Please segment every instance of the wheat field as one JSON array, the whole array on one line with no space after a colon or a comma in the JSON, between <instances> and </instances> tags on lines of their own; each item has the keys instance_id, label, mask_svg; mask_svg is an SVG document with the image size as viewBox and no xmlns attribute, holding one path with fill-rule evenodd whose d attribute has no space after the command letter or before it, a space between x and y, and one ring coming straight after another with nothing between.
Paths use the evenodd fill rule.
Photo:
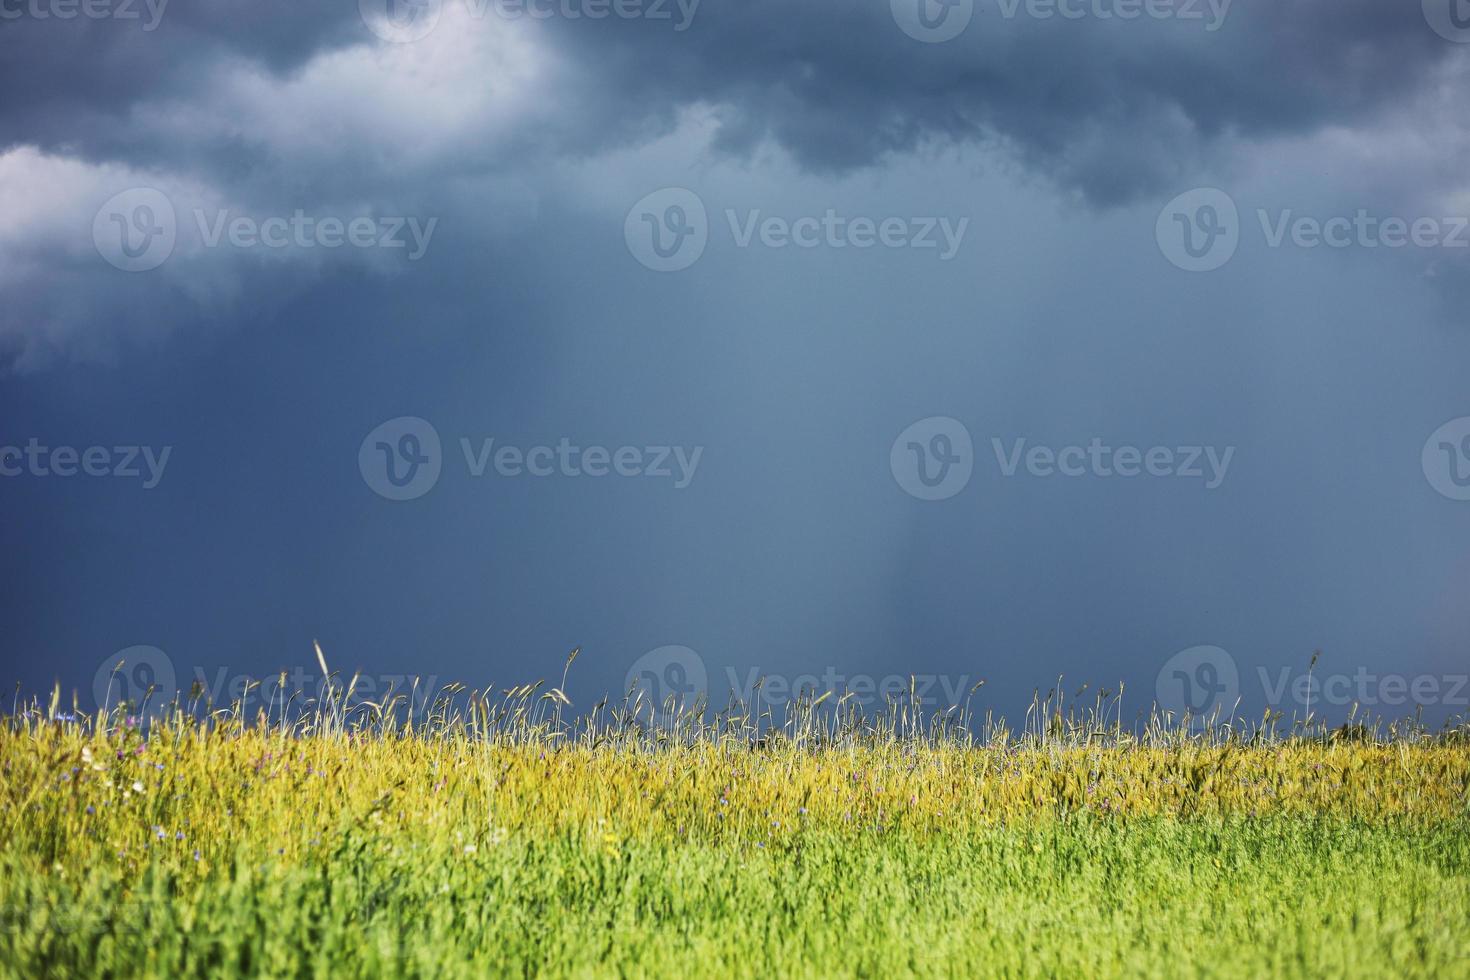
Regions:
<instances>
[{"instance_id":1,"label":"wheat field","mask_svg":"<svg viewBox=\"0 0 1470 980\"><path fill-rule=\"evenodd\" d=\"M62 710L59 698L17 706L0 734L0 971L9 976L867 976L888 974L1046 976L1470 976L1470 744L1463 731L1360 723L1348 726L1160 718L1125 727L1105 694L1077 708L1040 696L1020 727L899 702L868 716L839 697L799 701L778 720L750 706L650 705L632 697L573 717L563 688L532 685L491 693L451 687L416 711L409 700L358 701L347 679L307 702L254 712L181 698L166 706L122 705L90 715Z\"/></svg>"}]
</instances>

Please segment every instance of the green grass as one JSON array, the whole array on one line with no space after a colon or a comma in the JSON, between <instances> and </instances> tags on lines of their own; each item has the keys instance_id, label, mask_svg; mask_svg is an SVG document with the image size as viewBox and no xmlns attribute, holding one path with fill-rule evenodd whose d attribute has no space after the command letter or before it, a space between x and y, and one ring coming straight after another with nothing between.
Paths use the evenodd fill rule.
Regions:
<instances>
[{"instance_id":1,"label":"green grass","mask_svg":"<svg viewBox=\"0 0 1470 980\"><path fill-rule=\"evenodd\" d=\"M714 845L684 840L592 842L577 834L511 836L470 853L431 841L359 828L304 858L286 861L252 840L203 875L149 866L135 883L101 867L62 877L11 851L3 859L1 965L13 976L184 975L560 975L817 976L910 973L933 975L1470 976L1470 829L1462 821L1428 827L1373 826L1326 818L1098 820L1084 817L951 836L873 835L858 847L848 835L814 830L778 847Z\"/></svg>"},{"instance_id":2,"label":"green grass","mask_svg":"<svg viewBox=\"0 0 1470 980\"><path fill-rule=\"evenodd\" d=\"M242 706L174 705L141 725L125 708L74 718L33 703L0 725L0 974L6 977L351 976L822 977L847 976L1470 977L1470 742L1463 727L1433 735L1418 727L1296 725L1279 735L1272 720L1195 728L1158 718L1134 733L1104 699L1078 716L1038 702L1020 733L991 723L975 738L967 720L896 703L874 718L817 699L769 725L761 714L732 712L711 723L700 710L631 705L564 721L565 695L529 684L502 693L454 692L414 718L382 704L354 704L348 683L303 710L250 718Z\"/></svg>"}]
</instances>

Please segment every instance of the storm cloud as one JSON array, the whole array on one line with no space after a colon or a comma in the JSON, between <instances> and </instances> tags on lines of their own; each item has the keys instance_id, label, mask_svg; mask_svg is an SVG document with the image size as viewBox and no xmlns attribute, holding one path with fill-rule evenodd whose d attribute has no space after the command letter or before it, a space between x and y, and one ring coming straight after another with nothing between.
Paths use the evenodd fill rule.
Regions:
<instances>
[{"instance_id":1,"label":"storm cloud","mask_svg":"<svg viewBox=\"0 0 1470 980\"><path fill-rule=\"evenodd\" d=\"M956 0L406 0L293 4L171 0L0 0L0 404L5 446L172 446L166 475L147 492L30 470L0 482L15 539L2 564L7 661L27 683L86 687L98 662L131 644L158 644L185 666L276 671L318 638L343 662L474 680L524 680L582 643L589 691L620 687L629 663L670 643L699 650L713 676L796 672L989 678L996 703L1012 707L1058 674L1148 692L1174 654L1215 643L1235 654L1247 701L1321 645L1343 672L1463 671L1466 530L1431 435L1470 411L1464 400L1466 251L1449 245L1380 246L1384 226L1434 238L1469 213L1466 39L1431 0ZM460 466L462 447L683 447L700 464L677 492L650 478L529 477L512 463ZM420 499L393 501L360 470L365 435L420 419L443 445L437 485ZM699 246L670 264L633 241L648 228ZM917 485L898 472L916 446L948 447ZM942 497L954 448L969 440L964 487ZM1156 480L1118 476L1117 455L1159 468Z\"/></svg>"}]
</instances>

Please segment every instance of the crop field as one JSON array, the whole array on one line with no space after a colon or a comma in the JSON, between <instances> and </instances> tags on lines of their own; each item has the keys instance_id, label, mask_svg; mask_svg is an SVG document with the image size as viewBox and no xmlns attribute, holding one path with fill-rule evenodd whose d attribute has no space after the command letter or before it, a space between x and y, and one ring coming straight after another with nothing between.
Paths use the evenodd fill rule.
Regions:
<instances>
[{"instance_id":1,"label":"crop field","mask_svg":"<svg viewBox=\"0 0 1470 980\"><path fill-rule=\"evenodd\" d=\"M1470 976L1470 749L1461 732L1359 725L1332 730L1153 719L1136 731L1120 724L1101 697L1081 711L1038 700L1022 728L897 705L869 718L841 703L805 703L778 722L753 710L708 711L634 703L568 720L560 688L522 687L490 695L456 690L410 717L390 701L355 703L349 681L315 702L255 714L180 702L141 718L122 708L87 716L42 703L17 708L0 733L0 973L9 976L887 976Z\"/></svg>"}]
</instances>

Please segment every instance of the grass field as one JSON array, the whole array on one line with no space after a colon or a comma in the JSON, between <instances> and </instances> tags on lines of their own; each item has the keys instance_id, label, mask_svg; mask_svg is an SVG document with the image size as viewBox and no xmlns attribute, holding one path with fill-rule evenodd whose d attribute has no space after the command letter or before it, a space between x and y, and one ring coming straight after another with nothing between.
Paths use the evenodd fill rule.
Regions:
<instances>
[{"instance_id":1,"label":"grass field","mask_svg":"<svg viewBox=\"0 0 1470 980\"><path fill-rule=\"evenodd\" d=\"M1226 725L1201 734L1155 724L1135 735L1046 707L1018 734L990 724L982 737L897 708L875 720L814 706L769 729L673 712L659 724L636 704L600 720L562 721L563 697L525 687L492 702L470 691L409 724L388 705L356 708L344 689L297 713L253 718L181 705L143 729L122 712L79 718L40 706L18 712L0 734L0 972L13 976L345 975L816 976L853 975L1470 976L1470 745L1455 735L1349 729L1308 737Z\"/></svg>"}]
</instances>

